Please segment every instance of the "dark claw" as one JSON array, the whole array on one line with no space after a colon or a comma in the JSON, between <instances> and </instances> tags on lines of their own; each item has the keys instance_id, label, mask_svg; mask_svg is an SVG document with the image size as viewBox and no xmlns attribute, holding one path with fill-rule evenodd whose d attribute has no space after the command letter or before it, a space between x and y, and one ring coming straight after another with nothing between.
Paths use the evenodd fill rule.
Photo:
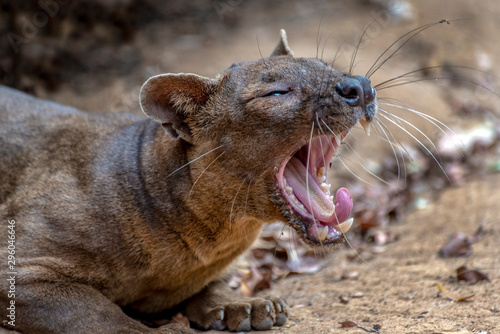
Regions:
<instances>
[{"instance_id":1,"label":"dark claw","mask_svg":"<svg viewBox=\"0 0 500 334\"><path fill-rule=\"evenodd\" d=\"M251 331L251 323L249 318L242 320L238 325L235 330L236 331L240 331L247 332Z\"/></svg>"}]
</instances>

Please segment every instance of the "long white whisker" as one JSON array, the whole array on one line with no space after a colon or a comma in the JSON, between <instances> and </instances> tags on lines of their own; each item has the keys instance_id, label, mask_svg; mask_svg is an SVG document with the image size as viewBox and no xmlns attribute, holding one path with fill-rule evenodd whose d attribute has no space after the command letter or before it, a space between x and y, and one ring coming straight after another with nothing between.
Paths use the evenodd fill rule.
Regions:
<instances>
[{"instance_id":1,"label":"long white whisker","mask_svg":"<svg viewBox=\"0 0 500 334\"><path fill-rule=\"evenodd\" d=\"M211 165L217 161L226 151L224 151L214 159L202 172L197 178L193 184L189 193L188 197L190 197L193 191L196 184L201 177Z\"/></svg>"},{"instance_id":2,"label":"long white whisker","mask_svg":"<svg viewBox=\"0 0 500 334\"><path fill-rule=\"evenodd\" d=\"M404 131L408 131L407 130L404 123L400 120L402 119L397 119L396 115L393 115L395 114L389 112L386 110L379 107L379 112L385 112L388 117L390 117L402 127L400 128Z\"/></svg>"},{"instance_id":3,"label":"long white whisker","mask_svg":"<svg viewBox=\"0 0 500 334\"><path fill-rule=\"evenodd\" d=\"M362 168L364 170L370 175L377 180L385 184L388 184L388 182L368 169L364 164L359 161L358 162L358 163ZM339 159L347 170L357 178L370 185L375 186L375 184L367 181L362 178L358 175L357 175L351 170L346 166L345 161L343 161L340 157ZM357 155L358 154L353 151L355 155L356 154Z\"/></svg>"},{"instance_id":4,"label":"long white whisker","mask_svg":"<svg viewBox=\"0 0 500 334\"><path fill-rule=\"evenodd\" d=\"M241 188L246 181L246 178L245 178L240 185L232 202L230 213L229 222L229 229L231 229L232 213L233 213L234 205Z\"/></svg>"},{"instance_id":5,"label":"long white whisker","mask_svg":"<svg viewBox=\"0 0 500 334\"><path fill-rule=\"evenodd\" d=\"M332 135L336 137L338 139L340 139L340 137L334 133L332 129L326 124L326 121L325 123L323 119L322 121L324 125L325 125ZM333 146L333 143L332 144Z\"/></svg>"},{"instance_id":6,"label":"long white whisker","mask_svg":"<svg viewBox=\"0 0 500 334\"><path fill-rule=\"evenodd\" d=\"M318 131L320 135L325 135L325 133L321 127L321 123L320 125L319 120L317 113L316 115L316 120L318 124ZM322 141L320 136L320 148L321 148L323 164L326 166L327 166L324 156L323 152L324 152Z\"/></svg>"},{"instance_id":7,"label":"long white whisker","mask_svg":"<svg viewBox=\"0 0 500 334\"><path fill-rule=\"evenodd\" d=\"M358 163L365 171L378 180L383 183L388 184L388 182L384 180L375 174L367 168L363 162L366 162L366 160L361 157L356 151L349 143L350 142L345 141L345 144L358 159Z\"/></svg>"},{"instance_id":8,"label":"long white whisker","mask_svg":"<svg viewBox=\"0 0 500 334\"><path fill-rule=\"evenodd\" d=\"M390 103L383 103L385 102L378 104L389 106L403 110L405 110L411 112L424 119L433 125L440 130L443 134L449 138L450 137L448 133L443 129L445 129L452 133L454 133L454 131L448 126L444 123L433 117L429 115L414 109ZM466 151L466 147L464 143L462 141L461 143L463 147L463 151Z\"/></svg>"},{"instance_id":9,"label":"long white whisker","mask_svg":"<svg viewBox=\"0 0 500 334\"><path fill-rule=\"evenodd\" d=\"M366 263L366 262L356 250L351 243L347 237L347 236L342 230L341 232L346 242L350 248L354 250L355 254L364 262ZM333 132L324 121L323 119L322 121L324 124L334 136L338 138L338 136L333 133ZM318 125L321 131L325 134L320 125L318 121ZM333 147L334 147L332 142L329 141L330 145ZM340 224L337 217L337 224ZM355 152L358 157L360 156ZM367 170L370 174L371 172ZM349 145L351 148L351 149L353 148ZM354 172L353 175L355 175ZM382 180L381 180L381 181L385 182ZM346 168L349 170L347 167Z\"/></svg>"},{"instance_id":10,"label":"long white whisker","mask_svg":"<svg viewBox=\"0 0 500 334\"><path fill-rule=\"evenodd\" d=\"M247 188L246 198L245 201L245 205L243 217L246 217L246 212L248 203L249 193L251 185L250 182ZM248 241L248 237L246 233L246 224L243 225L243 226L245 238L246 238L246 241Z\"/></svg>"},{"instance_id":11,"label":"long white whisker","mask_svg":"<svg viewBox=\"0 0 500 334\"><path fill-rule=\"evenodd\" d=\"M444 123L433 117L429 115L414 109L406 107L401 106L396 104L384 102L380 102L379 105L385 105L404 110L411 112L422 117L435 126L442 132L445 134L447 133L441 128L443 127L451 132L453 132L453 130L448 126Z\"/></svg>"},{"instance_id":12,"label":"long white whisker","mask_svg":"<svg viewBox=\"0 0 500 334\"><path fill-rule=\"evenodd\" d=\"M246 194L245 205L244 212L243 216L246 216L246 212L248 204L249 193L251 185L250 182L247 188L247 192Z\"/></svg>"},{"instance_id":13,"label":"long white whisker","mask_svg":"<svg viewBox=\"0 0 500 334\"><path fill-rule=\"evenodd\" d=\"M344 167L345 168L356 178L362 182L375 187L376 185L365 180L359 176L353 171L348 167L347 166L344 162L340 157L341 156L337 156L338 160L341 162Z\"/></svg>"},{"instance_id":14,"label":"long white whisker","mask_svg":"<svg viewBox=\"0 0 500 334\"><path fill-rule=\"evenodd\" d=\"M409 132L401 128L400 125L386 116L382 114L379 115L383 117L387 120L403 130L419 144L433 159L442 171L450 183L452 183L445 170L441 164L439 162L435 156L425 144L424 144L413 135Z\"/></svg>"},{"instance_id":15,"label":"long white whisker","mask_svg":"<svg viewBox=\"0 0 500 334\"><path fill-rule=\"evenodd\" d=\"M180 167L175 170L166 177L169 177L178 171L184 168L185 167L210 153L223 147L223 145L221 145L211 150L196 158Z\"/></svg>"},{"instance_id":16,"label":"long white whisker","mask_svg":"<svg viewBox=\"0 0 500 334\"><path fill-rule=\"evenodd\" d=\"M423 135L426 140L431 144L433 148L437 151L437 148L431 139L422 131L408 121L387 111L383 109L379 108L380 111L387 114L396 119L403 122L408 125L414 129L422 135ZM398 125L398 127L399 127L405 131L407 133L409 133L405 128ZM382 114L380 115L384 117L387 119L389 119L388 117Z\"/></svg>"},{"instance_id":17,"label":"long white whisker","mask_svg":"<svg viewBox=\"0 0 500 334\"><path fill-rule=\"evenodd\" d=\"M275 241L275 245L276 245L274 248L273 260L276 260L276 256L279 244L279 242L284 234L284 230L287 226L290 230L294 230L291 227L285 224L282 224L282 228L280 234L279 232L278 240ZM291 245L290 248L292 247Z\"/></svg>"},{"instance_id":18,"label":"long white whisker","mask_svg":"<svg viewBox=\"0 0 500 334\"><path fill-rule=\"evenodd\" d=\"M360 258L364 263L368 263L367 262L357 251L348 239L346 234L342 231L341 230L342 236L343 234L344 239L348 245L354 252L358 258Z\"/></svg>"},{"instance_id":19,"label":"long white whisker","mask_svg":"<svg viewBox=\"0 0 500 334\"><path fill-rule=\"evenodd\" d=\"M313 216L313 221L316 222L314 218L315 216L314 211L312 205L309 188L309 180L308 175L310 160L311 145L313 132L314 130L314 121L312 124L310 136L309 141L309 145L307 157L306 166L305 176L306 182L306 187L308 198L309 205L311 210L312 218Z\"/></svg>"},{"instance_id":20,"label":"long white whisker","mask_svg":"<svg viewBox=\"0 0 500 334\"><path fill-rule=\"evenodd\" d=\"M298 256L298 252L297 249L298 249L297 245L298 243L296 238L296 234L293 228L289 226L290 232L291 230L290 234L292 238L293 242L292 244L293 246L288 249L287 254L289 256L289 260L290 262L294 262L300 264L301 264L302 260L300 256Z\"/></svg>"},{"instance_id":21,"label":"long white whisker","mask_svg":"<svg viewBox=\"0 0 500 334\"><path fill-rule=\"evenodd\" d=\"M333 136L337 138L338 139L340 139L340 137L334 133L332 129L328 126L324 120L322 120L323 123ZM330 144L333 146L333 143Z\"/></svg>"},{"instance_id":22,"label":"long white whisker","mask_svg":"<svg viewBox=\"0 0 500 334\"><path fill-rule=\"evenodd\" d=\"M377 120L378 125L384 127L385 130L391 135L392 139L393 140L389 140L385 138L380 137L379 139L390 144L396 145L402 156L404 156L402 154L403 150L413 161L413 158L410 153L402 143L397 139L395 137L390 130L383 122L382 120L378 119Z\"/></svg>"},{"instance_id":23,"label":"long white whisker","mask_svg":"<svg viewBox=\"0 0 500 334\"><path fill-rule=\"evenodd\" d=\"M365 161L352 147L347 141L343 141L349 148L359 159L358 163L364 170L377 179L382 182L387 184L387 182L376 175L367 168L361 161ZM375 186L375 185L364 180L353 172L351 169L349 169L340 157L337 156L337 157L348 171L355 176L355 177L368 184L371 185ZM339 138L338 136L334 134L330 127L322 120L324 124L328 129L335 137Z\"/></svg>"},{"instance_id":24,"label":"long white whisker","mask_svg":"<svg viewBox=\"0 0 500 334\"><path fill-rule=\"evenodd\" d=\"M397 177L398 181L401 179L401 168L399 160L398 155L395 150L394 145L394 144L390 139L388 133L384 129L385 125L378 120L374 120L384 134L387 139L387 141L389 144L394 155L396 161L398 173ZM401 149L398 145L398 148L400 152L404 166L404 171L406 176L406 167L404 157L402 154ZM394 137L391 132L387 129L391 135L391 136L394 140Z\"/></svg>"}]
</instances>

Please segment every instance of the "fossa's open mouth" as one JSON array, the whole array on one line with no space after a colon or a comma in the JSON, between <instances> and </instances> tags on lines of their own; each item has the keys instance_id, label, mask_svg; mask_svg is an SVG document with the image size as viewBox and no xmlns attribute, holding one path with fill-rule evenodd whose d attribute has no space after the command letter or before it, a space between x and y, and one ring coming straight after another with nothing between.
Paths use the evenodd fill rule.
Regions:
<instances>
[{"instance_id":1,"label":"fossa's open mouth","mask_svg":"<svg viewBox=\"0 0 500 334\"><path fill-rule=\"evenodd\" d=\"M349 192L346 188L340 188L334 193L328 181L328 173L330 162L347 132L338 136L326 135L315 137L283 162L277 174L278 185L284 198L295 214L305 225L307 237L313 242L326 244L338 242L344 233L351 227L353 220L350 216L353 205Z\"/></svg>"}]
</instances>

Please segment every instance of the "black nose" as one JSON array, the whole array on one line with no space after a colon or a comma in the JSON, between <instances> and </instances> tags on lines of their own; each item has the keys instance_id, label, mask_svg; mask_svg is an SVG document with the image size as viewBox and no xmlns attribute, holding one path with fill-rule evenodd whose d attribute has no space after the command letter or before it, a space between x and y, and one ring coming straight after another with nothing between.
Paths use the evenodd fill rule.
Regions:
<instances>
[{"instance_id":1,"label":"black nose","mask_svg":"<svg viewBox=\"0 0 500 334\"><path fill-rule=\"evenodd\" d=\"M336 86L337 93L343 98L345 102L352 106L360 106L364 108L369 104L374 101L375 97L375 91L371 85L371 81L367 78L363 76L355 76L351 77L346 77L339 82Z\"/></svg>"}]
</instances>

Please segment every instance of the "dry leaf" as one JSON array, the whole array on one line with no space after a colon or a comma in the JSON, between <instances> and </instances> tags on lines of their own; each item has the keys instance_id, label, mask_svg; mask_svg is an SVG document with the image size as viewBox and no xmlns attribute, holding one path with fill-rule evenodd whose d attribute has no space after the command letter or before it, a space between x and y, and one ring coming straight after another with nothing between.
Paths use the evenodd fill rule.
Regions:
<instances>
[{"instance_id":1,"label":"dry leaf","mask_svg":"<svg viewBox=\"0 0 500 334\"><path fill-rule=\"evenodd\" d=\"M346 271L342 273L341 278L343 280L355 280L359 279L360 275L361 274L357 271Z\"/></svg>"},{"instance_id":2,"label":"dry leaf","mask_svg":"<svg viewBox=\"0 0 500 334\"><path fill-rule=\"evenodd\" d=\"M340 323L342 328L347 328L356 327L359 325L354 321L345 321Z\"/></svg>"},{"instance_id":3,"label":"dry leaf","mask_svg":"<svg viewBox=\"0 0 500 334\"><path fill-rule=\"evenodd\" d=\"M445 258L450 257L469 256L472 252L472 245L465 236L465 235L461 233L457 233L454 237L450 239L448 243L443 246L438 252L439 256Z\"/></svg>"},{"instance_id":4,"label":"dry leaf","mask_svg":"<svg viewBox=\"0 0 500 334\"><path fill-rule=\"evenodd\" d=\"M440 292L441 292L447 297L455 301L460 302L465 301L475 296L474 294L467 296L459 296L447 290L439 283L437 283L437 287Z\"/></svg>"},{"instance_id":5,"label":"dry leaf","mask_svg":"<svg viewBox=\"0 0 500 334\"><path fill-rule=\"evenodd\" d=\"M476 283L484 280L489 281L489 275L477 269L470 269L466 266L464 265L456 269L457 279L459 280L468 281L466 282L472 283Z\"/></svg>"},{"instance_id":6,"label":"dry leaf","mask_svg":"<svg viewBox=\"0 0 500 334\"><path fill-rule=\"evenodd\" d=\"M462 233L457 233L454 237L450 239L448 243L441 248L438 253L442 258L452 257L467 256L472 254L472 244L478 242L482 237L484 231L485 221L483 221L479 226L474 235L467 237Z\"/></svg>"}]
</instances>

